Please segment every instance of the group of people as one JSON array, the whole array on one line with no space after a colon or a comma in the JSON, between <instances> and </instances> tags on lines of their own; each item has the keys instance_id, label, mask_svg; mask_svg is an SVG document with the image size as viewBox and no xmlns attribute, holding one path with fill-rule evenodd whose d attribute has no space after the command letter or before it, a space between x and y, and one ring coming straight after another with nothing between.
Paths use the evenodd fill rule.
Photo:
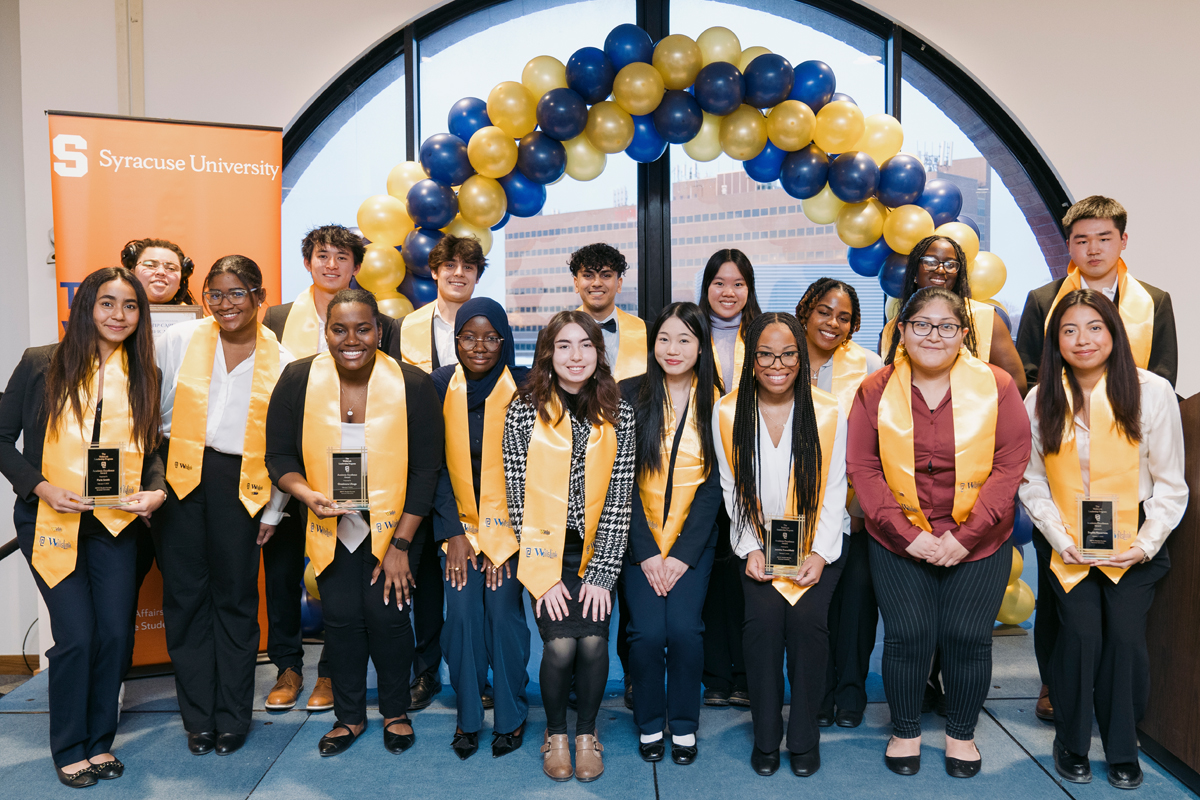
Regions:
<instances>
[{"instance_id":1,"label":"group of people","mask_svg":"<svg viewBox=\"0 0 1200 800\"><path fill-rule=\"evenodd\" d=\"M753 726L752 768L762 776L779 769L782 739L797 777L820 769L820 727L861 725L878 613L884 620L883 678L893 731L884 751L886 767L904 776L920 770L922 715L936 691L946 713L945 772L967 779L981 770L973 734L991 679L991 635L1012 567L1015 497L1033 518L1040 574L1036 645L1045 689L1037 710L1055 722L1054 766L1067 781L1091 781L1088 753L1094 711L1114 786L1140 785L1135 728L1149 697L1145 627L1156 582L1170 568L1165 541L1187 506L1181 422L1174 392L1176 345L1169 295L1129 276L1123 261L1126 214L1116 201L1094 196L1072 206L1063 222L1072 258L1067 276L1031 293L1015 341L995 306L971 299L966 257L954 241L934 235L912 249L899 310L873 353L852 339L862 317L854 287L829 277L812 283L792 314L760 311L750 261L738 250L718 250L705 266L699 303L671 303L649 325L616 307L627 260L609 244L589 244L569 256L581 308L557 313L538 335L531 368L516 367L514 335L503 307L472 292L488 264L475 238L443 237L429 258L439 297L399 322L380 314L373 294L349 285L365 253L362 239L338 225L311 230L301 248L313 284L292 303L265 310L260 268L244 255L218 259L199 291L210 315L150 336L150 303L189 302L191 263L173 243L141 239L79 286L62 343L27 350L0 401L0 469L15 488L17 536L50 613L51 750L60 781L76 788L119 777L125 768L112 752L121 680L130 663L136 587L154 557L163 573L163 614L188 748L195 754L236 752L249 732L257 649L259 551L266 571L267 651L279 674L265 707L293 708L301 693L300 587L307 557L315 571L326 635L309 710L334 709L335 723L318 744L322 757L345 752L367 729L367 659L375 663L385 749L400 754L416 742L410 710L430 703L444 657L458 708L452 748L462 760L477 752L487 708L493 707L493 757L521 748L528 718L526 592L544 645L539 679L547 723L540 745L547 777L593 781L605 770L596 722L609 671L610 620L619 605L618 645L643 760L697 761L700 706L749 705ZM82 495L90 448L121 448L122 504L102 507ZM1114 553L1092 559L1084 552L1078 498L1113 499ZM336 501L331 453L358 452L367 480L365 508ZM776 569L763 550L774 530L797 532L795 569ZM784 730L785 678L791 685L790 713ZM567 709L578 711L572 744Z\"/></svg>"}]
</instances>

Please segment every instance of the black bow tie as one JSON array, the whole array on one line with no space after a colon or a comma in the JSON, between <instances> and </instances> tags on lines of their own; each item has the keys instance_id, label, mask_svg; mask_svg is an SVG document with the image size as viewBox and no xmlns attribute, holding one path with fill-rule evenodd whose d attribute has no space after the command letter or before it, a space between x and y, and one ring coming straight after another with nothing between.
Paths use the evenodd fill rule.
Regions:
<instances>
[{"instance_id":1,"label":"black bow tie","mask_svg":"<svg viewBox=\"0 0 1200 800\"><path fill-rule=\"evenodd\" d=\"M609 333L616 334L617 332L617 322L615 318L611 318L608 320L599 324L602 328Z\"/></svg>"}]
</instances>

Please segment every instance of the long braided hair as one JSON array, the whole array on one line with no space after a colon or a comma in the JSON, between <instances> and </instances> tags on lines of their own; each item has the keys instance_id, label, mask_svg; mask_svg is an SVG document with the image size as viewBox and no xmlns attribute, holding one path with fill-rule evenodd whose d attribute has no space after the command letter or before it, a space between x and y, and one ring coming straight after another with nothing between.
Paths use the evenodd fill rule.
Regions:
<instances>
[{"instance_id":1,"label":"long braided hair","mask_svg":"<svg viewBox=\"0 0 1200 800\"><path fill-rule=\"evenodd\" d=\"M971 298L971 293L965 253L957 242L946 236L935 235L923 239L914 246L908 257L907 266L901 299L901 306L905 305L919 289L917 279L921 267L919 262L931 245L938 241L945 241L951 243L960 266L953 284L944 288L964 299L963 305L969 309L969 304L964 301ZM972 315L968 312L965 324L964 346L974 355L978 355L977 339ZM886 341L887 351L884 364L892 364L900 340L897 323L890 343Z\"/></svg>"},{"instance_id":2,"label":"long braided hair","mask_svg":"<svg viewBox=\"0 0 1200 800\"><path fill-rule=\"evenodd\" d=\"M796 488L796 508L788 510L805 517L809 536L816 525L822 465L822 453L809 381L803 377L808 375L808 361L804 330L795 316L787 313L768 312L758 315L746 333L746 357L740 377L732 435L733 471L735 490L734 516L752 522L759 542L763 541L765 526L759 507L759 493L757 469L759 462L758 442L759 438L758 383L755 374L756 353L760 338L767 327L774 324L781 324L787 327L794 337L799 357L794 392L791 448Z\"/></svg>"}]
</instances>

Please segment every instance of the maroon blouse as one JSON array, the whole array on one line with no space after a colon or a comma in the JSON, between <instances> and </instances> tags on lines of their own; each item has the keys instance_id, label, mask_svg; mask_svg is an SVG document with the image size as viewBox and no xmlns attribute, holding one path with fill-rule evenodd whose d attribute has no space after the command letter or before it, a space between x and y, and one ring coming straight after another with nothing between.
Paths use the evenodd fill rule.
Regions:
<instances>
[{"instance_id":1,"label":"maroon blouse","mask_svg":"<svg viewBox=\"0 0 1200 800\"><path fill-rule=\"evenodd\" d=\"M931 411L916 385L912 386L915 480L920 505L931 525L933 535L940 537L948 529L969 552L964 561L976 561L994 553L1009 539L1014 523L1014 499L1031 451L1030 423L1020 394L1010 376L1000 368L988 364L997 379L998 411L992 472L982 486L973 509L960 527L951 516L955 491L954 425L950 390L937 408ZM921 531L904 514L887 484L879 454L878 411L881 396L895 368L889 365L867 377L858 391L848 421L847 446L847 471L865 514L867 530L882 545L900 556Z\"/></svg>"}]
</instances>

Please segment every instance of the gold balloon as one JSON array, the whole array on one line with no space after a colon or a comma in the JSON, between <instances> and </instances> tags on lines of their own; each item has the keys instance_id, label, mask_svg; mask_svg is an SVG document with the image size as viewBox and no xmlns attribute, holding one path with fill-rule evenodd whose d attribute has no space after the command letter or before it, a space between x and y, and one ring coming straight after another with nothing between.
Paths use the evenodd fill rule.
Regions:
<instances>
[{"instance_id":1,"label":"gold balloon","mask_svg":"<svg viewBox=\"0 0 1200 800\"><path fill-rule=\"evenodd\" d=\"M768 48L760 46L753 46L743 50L737 63L739 70L744 73L749 65L753 60L761 55L772 53Z\"/></svg>"},{"instance_id":2,"label":"gold balloon","mask_svg":"<svg viewBox=\"0 0 1200 800\"><path fill-rule=\"evenodd\" d=\"M361 204L357 214L357 223L364 237L374 243L392 246L403 244L404 239L415 225L407 213L405 203L389 194L371 196Z\"/></svg>"},{"instance_id":3,"label":"gold balloon","mask_svg":"<svg viewBox=\"0 0 1200 800\"><path fill-rule=\"evenodd\" d=\"M968 273L972 297L981 300L991 298L1003 287L1006 281L1006 267L1003 261L994 253L986 251L980 251L976 256L973 261L969 262Z\"/></svg>"},{"instance_id":4,"label":"gold balloon","mask_svg":"<svg viewBox=\"0 0 1200 800\"><path fill-rule=\"evenodd\" d=\"M356 279L362 287L375 294L394 293L399 285L404 280L406 272L405 263L397 247L374 243L367 245L360 271L356 274Z\"/></svg>"},{"instance_id":5,"label":"gold balloon","mask_svg":"<svg viewBox=\"0 0 1200 800\"><path fill-rule=\"evenodd\" d=\"M536 100L533 94L521 83L506 81L496 85L489 94L486 106L488 116L494 126L499 127L512 139L519 139L536 129Z\"/></svg>"},{"instance_id":6,"label":"gold balloon","mask_svg":"<svg viewBox=\"0 0 1200 800\"><path fill-rule=\"evenodd\" d=\"M612 154L623 151L632 141L634 134L634 124L631 116L613 101L602 101L593 105L589 110L585 133L594 147L602 153Z\"/></svg>"},{"instance_id":7,"label":"gold balloon","mask_svg":"<svg viewBox=\"0 0 1200 800\"><path fill-rule=\"evenodd\" d=\"M743 161L753 158L762 152L767 140L767 121L759 110L745 103L722 119L720 131L720 142L723 151L733 159Z\"/></svg>"},{"instance_id":8,"label":"gold balloon","mask_svg":"<svg viewBox=\"0 0 1200 800\"><path fill-rule=\"evenodd\" d=\"M387 180L387 193L401 201L406 201L408 191L414 184L428 177L423 167L417 161L407 161L399 164L390 171Z\"/></svg>"},{"instance_id":9,"label":"gold balloon","mask_svg":"<svg viewBox=\"0 0 1200 800\"><path fill-rule=\"evenodd\" d=\"M1017 583L1009 585L1006 589L997 619L1001 623L1011 625L1017 625L1027 620L1034 610L1035 600L1032 590L1024 581L1019 580Z\"/></svg>"},{"instance_id":10,"label":"gold balloon","mask_svg":"<svg viewBox=\"0 0 1200 800\"><path fill-rule=\"evenodd\" d=\"M697 161L706 162L716 159L721 153L722 149L720 137L723 118L703 111L703 119L701 129L693 139L683 145L683 149L688 156Z\"/></svg>"},{"instance_id":11,"label":"gold balloon","mask_svg":"<svg viewBox=\"0 0 1200 800\"><path fill-rule=\"evenodd\" d=\"M837 214L836 229L841 241L851 247L861 248L873 244L882 235L888 210L877 200L873 198L864 202L845 205Z\"/></svg>"},{"instance_id":12,"label":"gold balloon","mask_svg":"<svg viewBox=\"0 0 1200 800\"><path fill-rule=\"evenodd\" d=\"M518 154L517 144L507 132L496 126L488 126L478 130L471 138L467 148L469 161L478 174L488 178L497 179L509 174L516 165Z\"/></svg>"},{"instance_id":13,"label":"gold balloon","mask_svg":"<svg viewBox=\"0 0 1200 800\"><path fill-rule=\"evenodd\" d=\"M801 201L804 214L808 219L818 224L828 224L835 223L845 203L836 196L827 184L820 192L812 197Z\"/></svg>"},{"instance_id":14,"label":"gold balloon","mask_svg":"<svg viewBox=\"0 0 1200 800\"><path fill-rule=\"evenodd\" d=\"M566 153L566 166L565 173L574 179L580 181L589 181L594 179L602 173L606 163L606 155L595 147L584 133L563 143Z\"/></svg>"},{"instance_id":15,"label":"gold balloon","mask_svg":"<svg viewBox=\"0 0 1200 800\"><path fill-rule=\"evenodd\" d=\"M1018 581L1023 571L1023 558L1021 549L1017 547L1013 547L1013 558L1008 581L1008 585L1012 585Z\"/></svg>"},{"instance_id":16,"label":"gold balloon","mask_svg":"<svg viewBox=\"0 0 1200 800\"><path fill-rule=\"evenodd\" d=\"M894 319L899 313L901 306L900 298L889 297L885 303L885 317L888 321Z\"/></svg>"},{"instance_id":17,"label":"gold balloon","mask_svg":"<svg viewBox=\"0 0 1200 800\"><path fill-rule=\"evenodd\" d=\"M957 242L964 252L965 258L968 265L979 255L980 245L978 237L972 228L964 223L950 222L937 227L933 235L943 236ZM972 296L981 299L992 295L976 295L972 285Z\"/></svg>"},{"instance_id":18,"label":"gold balloon","mask_svg":"<svg viewBox=\"0 0 1200 800\"><path fill-rule=\"evenodd\" d=\"M473 175L464 182L458 192L459 213L470 223L489 229L503 218L506 211L507 199L502 187L495 179L479 175Z\"/></svg>"},{"instance_id":19,"label":"gold balloon","mask_svg":"<svg viewBox=\"0 0 1200 800\"><path fill-rule=\"evenodd\" d=\"M797 100L788 99L775 106L770 112L767 118L767 133L770 140L776 147L789 152L797 151L808 145L812 140L816 118L809 106Z\"/></svg>"},{"instance_id":20,"label":"gold balloon","mask_svg":"<svg viewBox=\"0 0 1200 800\"><path fill-rule=\"evenodd\" d=\"M442 229L445 234L458 237L472 237L479 241L482 251L485 256L489 253L493 242L493 237L490 228L475 225L464 219L461 214L456 216L452 222Z\"/></svg>"},{"instance_id":21,"label":"gold balloon","mask_svg":"<svg viewBox=\"0 0 1200 800\"><path fill-rule=\"evenodd\" d=\"M613 89L613 97L616 103L629 114L637 116L647 115L654 111L661 102L665 89L661 74L652 66L644 62L633 62L622 68L615 77Z\"/></svg>"},{"instance_id":22,"label":"gold balloon","mask_svg":"<svg viewBox=\"0 0 1200 800\"><path fill-rule=\"evenodd\" d=\"M865 120L861 109L853 103L846 101L833 101L825 105L816 115L816 121L813 139L820 148L827 153L839 154L853 150L865 131Z\"/></svg>"},{"instance_id":23,"label":"gold balloon","mask_svg":"<svg viewBox=\"0 0 1200 800\"><path fill-rule=\"evenodd\" d=\"M304 585L310 597L316 600L320 600L320 595L316 579L315 568L315 563L310 561L306 566L303 579Z\"/></svg>"},{"instance_id":24,"label":"gold balloon","mask_svg":"<svg viewBox=\"0 0 1200 800\"><path fill-rule=\"evenodd\" d=\"M684 90L693 83L703 64L703 55L699 46L693 39L681 34L673 34L662 39L654 49L652 60L653 65L661 74L667 89L676 90Z\"/></svg>"},{"instance_id":25,"label":"gold balloon","mask_svg":"<svg viewBox=\"0 0 1200 800\"><path fill-rule=\"evenodd\" d=\"M394 319L401 319L415 309L408 298L402 295L397 295L377 299L378 307L382 313Z\"/></svg>"},{"instance_id":26,"label":"gold balloon","mask_svg":"<svg viewBox=\"0 0 1200 800\"><path fill-rule=\"evenodd\" d=\"M738 37L730 29L720 26L715 26L707 29L697 37L696 42L702 53L702 66L717 62L725 62L737 65L741 59L742 49Z\"/></svg>"},{"instance_id":27,"label":"gold balloon","mask_svg":"<svg viewBox=\"0 0 1200 800\"><path fill-rule=\"evenodd\" d=\"M933 234L935 226L932 218L928 211L918 205L905 205L893 209L888 216L883 229L883 235L889 248L898 253L908 254L919 241Z\"/></svg>"},{"instance_id":28,"label":"gold balloon","mask_svg":"<svg viewBox=\"0 0 1200 800\"><path fill-rule=\"evenodd\" d=\"M536 103L545 93L555 88L567 88L567 82L565 65L556 58L546 55L542 55L530 60L523 69L521 83L530 92Z\"/></svg>"},{"instance_id":29,"label":"gold balloon","mask_svg":"<svg viewBox=\"0 0 1200 800\"><path fill-rule=\"evenodd\" d=\"M875 114L865 119L865 131L852 150L865 152L875 160L876 164L880 164L898 154L903 144L904 137L900 122L890 115L884 114Z\"/></svg>"}]
</instances>

